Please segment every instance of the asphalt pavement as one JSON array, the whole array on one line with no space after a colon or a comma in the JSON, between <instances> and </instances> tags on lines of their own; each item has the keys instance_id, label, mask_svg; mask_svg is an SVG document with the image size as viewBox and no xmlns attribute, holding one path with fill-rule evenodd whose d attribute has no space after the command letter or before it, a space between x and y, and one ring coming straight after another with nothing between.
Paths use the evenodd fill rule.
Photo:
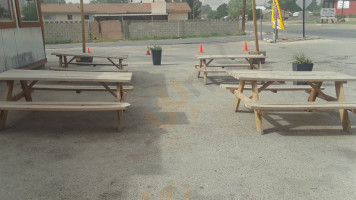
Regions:
<instances>
[{"instance_id":1,"label":"asphalt pavement","mask_svg":"<svg viewBox=\"0 0 356 200\"><path fill-rule=\"evenodd\" d=\"M264 135L260 135L256 130L253 112L244 108L239 112L233 112L234 95L218 86L223 83L238 83L235 79L225 74L210 76L205 86L192 65L198 62L194 56L198 54L200 44L203 40L193 39L186 43L173 43L169 40L162 42L163 53L161 66L152 66L152 57L146 54L147 41L97 44L89 44L92 52L125 54L130 55L125 62L129 71L133 72L132 84L136 89L128 94L127 101L133 106L123 114L121 132L116 132L116 112L32 112L10 111L7 127L0 132L0 200L21 200L25 199L42 200L125 200L140 199L144 200L159 199L173 200L262 199L289 199L356 200L356 115L350 114L352 129L350 133L343 132L338 111L318 112L268 112L263 119ZM336 71L356 76L356 60L354 49L355 42L328 39L290 40L275 44L260 41L260 49L266 51L268 57L263 67L267 70L291 70L294 53L303 51L314 61L314 71ZM101 92L36 91L32 94L34 101L53 99L67 101L81 100L102 101L116 101L111 95ZM203 42L204 54L247 54L243 51L244 41L232 41L238 38L223 38L224 42ZM306 101L308 94L303 91L295 92L261 93L260 99L271 100L276 98L287 101L294 100ZM80 43L72 47L65 45L49 45L46 50L49 66L58 65L58 59L49 53L59 50L81 51ZM356 84L350 82L344 87L346 100L356 101ZM331 83L325 83L325 93L335 94L334 87ZM251 39L247 43L249 50L254 50L254 43Z\"/></svg>"}]
</instances>

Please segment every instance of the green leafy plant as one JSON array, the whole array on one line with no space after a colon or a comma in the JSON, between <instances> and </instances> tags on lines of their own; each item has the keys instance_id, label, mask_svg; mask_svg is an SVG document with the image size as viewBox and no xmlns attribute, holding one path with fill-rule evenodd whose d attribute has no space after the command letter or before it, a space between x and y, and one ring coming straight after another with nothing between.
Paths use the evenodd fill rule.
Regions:
<instances>
[{"instance_id":1,"label":"green leafy plant","mask_svg":"<svg viewBox=\"0 0 356 200\"><path fill-rule=\"evenodd\" d=\"M162 50L162 47L158 45L154 45L153 47L150 47L150 50Z\"/></svg>"},{"instance_id":2,"label":"green leafy plant","mask_svg":"<svg viewBox=\"0 0 356 200\"><path fill-rule=\"evenodd\" d=\"M302 52L298 53L293 56L294 60L293 63L300 64L308 64L312 63L312 62L311 58L307 56Z\"/></svg>"}]
</instances>

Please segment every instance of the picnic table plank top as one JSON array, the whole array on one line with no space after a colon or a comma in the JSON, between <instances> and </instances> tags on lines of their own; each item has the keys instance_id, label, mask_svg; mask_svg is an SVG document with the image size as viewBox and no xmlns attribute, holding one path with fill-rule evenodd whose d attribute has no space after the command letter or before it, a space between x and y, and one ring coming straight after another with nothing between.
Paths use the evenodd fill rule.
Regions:
<instances>
[{"instance_id":1,"label":"picnic table plank top","mask_svg":"<svg viewBox=\"0 0 356 200\"><path fill-rule=\"evenodd\" d=\"M267 56L262 55L244 54L246 55L242 54L238 54L234 55L196 55L195 57L198 59L228 59L245 58L249 59L254 58L267 58Z\"/></svg>"},{"instance_id":2,"label":"picnic table plank top","mask_svg":"<svg viewBox=\"0 0 356 200\"><path fill-rule=\"evenodd\" d=\"M64 71L42 70L31 70L13 69L8 71L0 73L0 81L17 80L21 80L44 81L59 81L90 82L117 82L121 83L126 82L130 82L132 77L132 72L114 72L116 73L108 72L94 72L72 71Z\"/></svg>"},{"instance_id":3,"label":"picnic table plank top","mask_svg":"<svg viewBox=\"0 0 356 200\"><path fill-rule=\"evenodd\" d=\"M119 59L127 59L128 57L128 55L117 55L110 53L106 54L100 53L78 53L80 52L75 53L63 51L64 52L52 52L51 55L62 56L67 56L84 57L91 57L102 58Z\"/></svg>"},{"instance_id":4,"label":"picnic table plank top","mask_svg":"<svg viewBox=\"0 0 356 200\"><path fill-rule=\"evenodd\" d=\"M241 80L245 80L268 81L308 81L312 82L325 81L356 81L356 76L352 76L345 74L337 72L327 71L268 71L246 70L228 70L227 73L237 79Z\"/></svg>"}]
</instances>

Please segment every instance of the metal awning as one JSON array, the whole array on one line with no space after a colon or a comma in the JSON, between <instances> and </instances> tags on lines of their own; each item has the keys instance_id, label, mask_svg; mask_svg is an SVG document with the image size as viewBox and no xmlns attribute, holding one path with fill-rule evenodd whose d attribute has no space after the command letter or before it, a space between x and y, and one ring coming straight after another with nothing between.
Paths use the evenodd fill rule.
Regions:
<instances>
[{"instance_id":1,"label":"metal awning","mask_svg":"<svg viewBox=\"0 0 356 200\"><path fill-rule=\"evenodd\" d=\"M117 17L132 16L168 16L168 14L95 14L91 16L96 17Z\"/></svg>"}]
</instances>

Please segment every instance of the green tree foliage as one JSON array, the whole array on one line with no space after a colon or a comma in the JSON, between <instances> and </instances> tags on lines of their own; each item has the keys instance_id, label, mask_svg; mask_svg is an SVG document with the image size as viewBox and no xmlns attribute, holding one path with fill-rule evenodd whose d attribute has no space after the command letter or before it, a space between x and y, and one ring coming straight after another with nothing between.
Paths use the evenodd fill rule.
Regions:
<instances>
[{"instance_id":1,"label":"green tree foliage","mask_svg":"<svg viewBox=\"0 0 356 200\"><path fill-rule=\"evenodd\" d=\"M11 18L11 14L9 10L5 8L3 8L0 4L0 18Z\"/></svg>"},{"instance_id":2,"label":"green tree foliage","mask_svg":"<svg viewBox=\"0 0 356 200\"><path fill-rule=\"evenodd\" d=\"M201 12L201 14L208 14L212 12L212 9L210 5L208 4L204 5L202 5L200 10Z\"/></svg>"},{"instance_id":3,"label":"green tree foliage","mask_svg":"<svg viewBox=\"0 0 356 200\"><path fill-rule=\"evenodd\" d=\"M64 0L42 0L44 1L40 4L66 4L66 1Z\"/></svg>"},{"instance_id":4,"label":"green tree foliage","mask_svg":"<svg viewBox=\"0 0 356 200\"><path fill-rule=\"evenodd\" d=\"M190 7L192 10L191 14L190 12L189 15L189 19L194 19L198 17L199 17L201 9L200 11L200 9L202 5L202 2L199 0L183 0L183 2L187 2Z\"/></svg>"},{"instance_id":5,"label":"green tree foliage","mask_svg":"<svg viewBox=\"0 0 356 200\"><path fill-rule=\"evenodd\" d=\"M237 18L242 15L242 0L230 0L227 6L228 10L228 15L233 18ZM250 13L252 17L252 1L247 0L246 3L246 14L250 16Z\"/></svg>"},{"instance_id":6,"label":"green tree foliage","mask_svg":"<svg viewBox=\"0 0 356 200\"><path fill-rule=\"evenodd\" d=\"M242 10L242 0L231 0L228 2L227 9L228 7L228 12L229 16L233 18L238 18L240 14L241 16Z\"/></svg>"},{"instance_id":7,"label":"green tree foliage","mask_svg":"<svg viewBox=\"0 0 356 200\"><path fill-rule=\"evenodd\" d=\"M296 12L301 10L301 8L296 4L296 0L279 0L280 8L282 10L292 12ZM268 2L271 6L272 4L272 0L271 0Z\"/></svg>"},{"instance_id":8,"label":"green tree foliage","mask_svg":"<svg viewBox=\"0 0 356 200\"><path fill-rule=\"evenodd\" d=\"M224 3L222 4L218 7L216 11L213 11L208 14L208 18L211 19L220 19L228 15L228 11L227 4Z\"/></svg>"},{"instance_id":9,"label":"green tree foliage","mask_svg":"<svg viewBox=\"0 0 356 200\"><path fill-rule=\"evenodd\" d=\"M131 1L127 0L91 0L90 3L128 3Z\"/></svg>"},{"instance_id":10,"label":"green tree foliage","mask_svg":"<svg viewBox=\"0 0 356 200\"><path fill-rule=\"evenodd\" d=\"M228 15L228 10L227 5L228 4L224 3L220 5L217 9L218 18L223 18L223 17Z\"/></svg>"},{"instance_id":11,"label":"green tree foliage","mask_svg":"<svg viewBox=\"0 0 356 200\"><path fill-rule=\"evenodd\" d=\"M29 22L38 21L38 17L37 8L36 4L33 2L26 2L21 8L22 20L25 21Z\"/></svg>"},{"instance_id":12,"label":"green tree foliage","mask_svg":"<svg viewBox=\"0 0 356 200\"><path fill-rule=\"evenodd\" d=\"M212 11L208 14L208 18L211 19L218 19L218 15L217 11Z\"/></svg>"}]
</instances>

